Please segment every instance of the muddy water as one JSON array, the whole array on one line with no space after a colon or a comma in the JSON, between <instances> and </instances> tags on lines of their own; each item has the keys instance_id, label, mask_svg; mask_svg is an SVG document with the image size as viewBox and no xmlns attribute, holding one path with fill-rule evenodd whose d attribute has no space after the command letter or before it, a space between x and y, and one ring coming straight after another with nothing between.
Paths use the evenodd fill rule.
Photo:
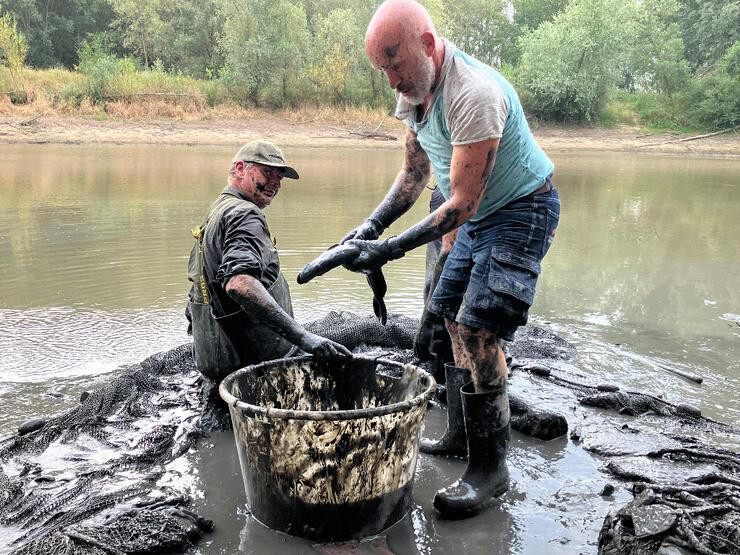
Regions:
<instances>
[{"instance_id":1,"label":"muddy water","mask_svg":"<svg viewBox=\"0 0 740 555\"><path fill-rule=\"evenodd\" d=\"M0 436L32 415L55 413L74 404L80 391L104 380L112 369L187 340L182 312L187 290L185 270L192 239L189 231L222 188L231 150L205 147L39 146L0 146L0 263L4 271L0 300ZM710 416L728 422L740 422L740 288L736 283L740 264L740 161L731 160L613 155L556 155L556 181L564 207L554 247L545 262L533 314L536 323L545 323L578 346L576 370L586 380L607 381L693 403ZM625 499L598 497L604 479L595 471L601 463L567 440L542 443L514 434L511 458L513 485L501 505L468 522L439 521L430 505L434 490L459 476L462 463L421 457L418 463L414 512L388 535L388 543L397 553L494 552L541 553L591 553L606 508ZM287 278L292 284L299 269L367 214L384 193L401 160L399 151L288 149L287 154L304 177L298 183L287 181L267 214ZM216 435L182 467L183 481L192 490L203 513L218 521L218 529L200 549L204 552L311 552L310 543L278 535L261 527L243 511L244 498L231 436ZM310 320L334 308L370 313L372 298L363 277L337 271L291 291L299 320ZM422 250L389 265L388 310L417 316L421 311ZM665 365L704 376L705 384L698 387L661 369ZM443 413L431 410L426 427L430 435L441 432ZM426 194L394 231L425 213Z\"/></svg>"}]
</instances>

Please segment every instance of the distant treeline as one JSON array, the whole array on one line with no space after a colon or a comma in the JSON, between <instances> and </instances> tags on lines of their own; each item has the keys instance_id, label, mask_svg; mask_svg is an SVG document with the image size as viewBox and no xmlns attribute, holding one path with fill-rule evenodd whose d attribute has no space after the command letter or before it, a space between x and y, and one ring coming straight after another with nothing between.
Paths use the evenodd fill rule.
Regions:
<instances>
[{"instance_id":1,"label":"distant treeline","mask_svg":"<svg viewBox=\"0 0 740 555\"><path fill-rule=\"evenodd\" d=\"M209 105L232 101L245 106L277 108L308 104L347 106L391 106L394 98L382 74L372 68L363 53L364 30L379 1L349 0L0 0L0 53L7 68L0 76L3 91L44 86L53 103L100 102L106 97L141 92L200 93ZM740 124L740 0L429 0L424 3L441 33L467 52L500 69L517 87L529 114L545 120L569 122L623 120L622 110L637 114L643 123L659 126L725 128ZM74 78L57 73L31 78L25 68L65 68L77 74ZM64 82L55 89L53 81Z\"/></svg>"}]
</instances>

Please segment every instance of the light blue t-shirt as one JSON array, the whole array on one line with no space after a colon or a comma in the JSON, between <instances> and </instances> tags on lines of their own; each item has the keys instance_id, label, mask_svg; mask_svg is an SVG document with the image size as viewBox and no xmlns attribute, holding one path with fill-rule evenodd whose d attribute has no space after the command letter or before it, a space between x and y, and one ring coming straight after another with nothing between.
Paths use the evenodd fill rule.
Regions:
<instances>
[{"instance_id":1,"label":"light blue t-shirt","mask_svg":"<svg viewBox=\"0 0 740 555\"><path fill-rule=\"evenodd\" d=\"M530 194L542 186L546 178L554 171L554 165L537 143L531 133L516 91L502 75L492 68L457 49L452 43L444 39L445 57L440 74L440 79L428 109L421 122L416 119L417 107L409 104L400 95L395 116L406 123L416 134L433 167L438 186L447 200L451 195L450 172L453 146L473 143L496 138L500 139L493 170L489 178L477 213L469 220L476 223L513 200Z\"/></svg>"}]
</instances>

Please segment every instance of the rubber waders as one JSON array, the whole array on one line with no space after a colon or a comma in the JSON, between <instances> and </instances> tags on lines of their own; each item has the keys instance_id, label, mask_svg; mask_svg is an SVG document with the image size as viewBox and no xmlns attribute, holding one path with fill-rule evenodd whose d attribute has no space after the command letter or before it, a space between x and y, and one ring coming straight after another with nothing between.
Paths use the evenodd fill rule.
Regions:
<instances>
[{"instance_id":1,"label":"rubber waders","mask_svg":"<svg viewBox=\"0 0 740 555\"><path fill-rule=\"evenodd\" d=\"M438 440L422 439L420 446L420 451L430 455L454 457L465 459L467 455L467 447L463 409L460 390L463 385L471 380L471 374L470 370L449 364L445 364L447 412L447 429L443 437Z\"/></svg>"},{"instance_id":2,"label":"rubber waders","mask_svg":"<svg viewBox=\"0 0 740 555\"><path fill-rule=\"evenodd\" d=\"M508 399L505 385L485 393L475 393L473 383L469 382L462 387L461 392L468 447L468 466L459 480L446 488L437 492L434 499L434 507L446 518L465 518L473 515L489 506L496 497L504 493L509 488L509 475L506 463L506 458L510 435L510 415Z\"/></svg>"}]
</instances>

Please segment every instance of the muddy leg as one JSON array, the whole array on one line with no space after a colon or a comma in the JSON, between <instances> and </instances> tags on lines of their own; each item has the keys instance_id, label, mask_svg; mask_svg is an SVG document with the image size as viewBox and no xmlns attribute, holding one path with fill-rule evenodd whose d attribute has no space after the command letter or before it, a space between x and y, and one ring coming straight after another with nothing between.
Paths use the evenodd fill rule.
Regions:
<instances>
[{"instance_id":1,"label":"muddy leg","mask_svg":"<svg viewBox=\"0 0 740 555\"><path fill-rule=\"evenodd\" d=\"M471 369L471 361L467 350L459 334L460 324L454 321L445 318L445 323L451 339L453 356L456 366L467 369Z\"/></svg>"},{"instance_id":2,"label":"muddy leg","mask_svg":"<svg viewBox=\"0 0 740 555\"><path fill-rule=\"evenodd\" d=\"M434 499L434 506L447 518L466 518L486 508L509 488L509 476L506 459L510 435L510 413L506 385L508 372L501 342L496 335L484 330L476 329L460 324L448 324L453 343L453 350L457 364L465 360L472 372L472 382L465 385L460 389L468 449L468 466L460 479L451 485L437 492Z\"/></svg>"},{"instance_id":3,"label":"muddy leg","mask_svg":"<svg viewBox=\"0 0 740 555\"><path fill-rule=\"evenodd\" d=\"M466 358L469 363L467 367L471 369L476 392L481 393L505 386L508 374L508 370L502 341L493 333L486 330L473 328L465 325L455 323L457 334ZM453 339L453 350L456 342ZM454 357L457 363L457 352Z\"/></svg>"}]
</instances>

